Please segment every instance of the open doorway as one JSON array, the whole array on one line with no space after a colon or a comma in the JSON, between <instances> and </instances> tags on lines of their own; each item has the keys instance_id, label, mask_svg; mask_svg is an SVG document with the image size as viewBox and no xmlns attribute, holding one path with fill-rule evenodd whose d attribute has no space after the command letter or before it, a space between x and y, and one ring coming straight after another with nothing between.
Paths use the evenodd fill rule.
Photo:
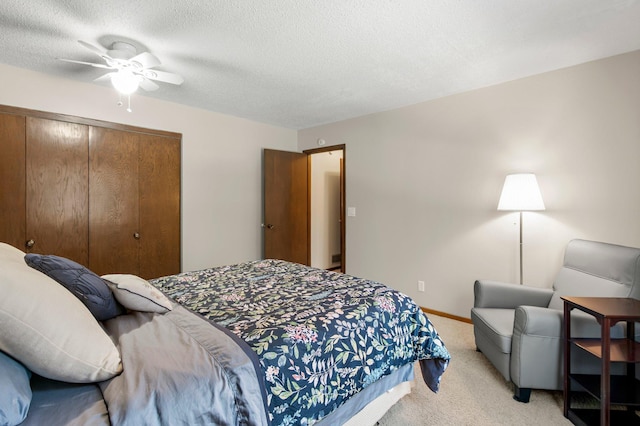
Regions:
<instances>
[{"instance_id":1,"label":"open doorway","mask_svg":"<svg viewBox=\"0 0 640 426\"><path fill-rule=\"evenodd\" d=\"M310 265L318 268L345 272L344 181L344 145L339 145L304 151L309 157L309 182L310 187L309 196L310 257Z\"/></svg>"}]
</instances>

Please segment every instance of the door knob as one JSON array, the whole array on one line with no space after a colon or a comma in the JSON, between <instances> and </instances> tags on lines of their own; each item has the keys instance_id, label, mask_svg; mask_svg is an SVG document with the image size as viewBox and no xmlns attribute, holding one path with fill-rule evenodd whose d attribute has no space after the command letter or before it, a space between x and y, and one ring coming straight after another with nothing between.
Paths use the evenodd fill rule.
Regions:
<instances>
[{"instance_id":1,"label":"door knob","mask_svg":"<svg viewBox=\"0 0 640 426\"><path fill-rule=\"evenodd\" d=\"M35 241L33 239L29 239L31 240L28 240L25 244L27 248L31 248L35 245Z\"/></svg>"},{"instance_id":2,"label":"door knob","mask_svg":"<svg viewBox=\"0 0 640 426\"><path fill-rule=\"evenodd\" d=\"M140 234L137 232L136 231L133 235L134 238L138 240L140 239Z\"/></svg>"},{"instance_id":3,"label":"door knob","mask_svg":"<svg viewBox=\"0 0 640 426\"><path fill-rule=\"evenodd\" d=\"M276 227L272 224L268 224L265 226L269 229L273 229Z\"/></svg>"}]
</instances>

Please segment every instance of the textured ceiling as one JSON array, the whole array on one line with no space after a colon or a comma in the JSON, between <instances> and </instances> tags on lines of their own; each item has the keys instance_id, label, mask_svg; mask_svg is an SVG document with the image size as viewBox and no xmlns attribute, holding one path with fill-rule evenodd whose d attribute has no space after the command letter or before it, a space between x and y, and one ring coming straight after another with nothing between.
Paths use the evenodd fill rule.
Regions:
<instances>
[{"instance_id":1,"label":"textured ceiling","mask_svg":"<svg viewBox=\"0 0 640 426\"><path fill-rule=\"evenodd\" d=\"M148 51L162 60L161 70L177 73L186 78L182 87L162 83L159 90L144 95L294 129L299 129L382 111L639 49L640 45L640 0L272 0L1 0L0 5L0 62L83 82L91 82L105 70L58 61L59 57L85 61L101 60L76 42L81 40L107 48L116 40L129 41L141 51Z\"/></svg>"}]
</instances>

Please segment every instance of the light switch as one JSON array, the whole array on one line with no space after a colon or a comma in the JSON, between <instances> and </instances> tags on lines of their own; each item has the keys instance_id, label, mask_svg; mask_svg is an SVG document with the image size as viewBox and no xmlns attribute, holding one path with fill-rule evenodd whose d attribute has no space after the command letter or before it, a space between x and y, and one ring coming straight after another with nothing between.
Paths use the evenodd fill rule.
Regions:
<instances>
[{"instance_id":1,"label":"light switch","mask_svg":"<svg viewBox=\"0 0 640 426\"><path fill-rule=\"evenodd\" d=\"M348 207L347 210L347 216L351 217L355 217L356 215L356 208L354 207Z\"/></svg>"}]
</instances>

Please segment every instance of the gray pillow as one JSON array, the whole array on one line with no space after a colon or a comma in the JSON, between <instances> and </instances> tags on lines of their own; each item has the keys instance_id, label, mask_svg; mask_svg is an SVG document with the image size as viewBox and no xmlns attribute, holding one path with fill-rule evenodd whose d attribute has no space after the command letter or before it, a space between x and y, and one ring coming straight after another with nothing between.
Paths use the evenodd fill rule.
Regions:
<instances>
[{"instance_id":1,"label":"gray pillow","mask_svg":"<svg viewBox=\"0 0 640 426\"><path fill-rule=\"evenodd\" d=\"M25 254L25 262L31 267L45 274L65 287L79 299L89 310L97 320L104 321L124 313L124 310L115 299L113 294L105 282L97 275L83 266L71 260L60 256L33 254Z\"/></svg>"},{"instance_id":2,"label":"gray pillow","mask_svg":"<svg viewBox=\"0 0 640 426\"><path fill-rule=\"evenodd\" d=\"M31 372L18 362L4 353L0 351L0 377L2 381L0 388L0 425L6 425L11 426L19 424L26 418L30 405L32 397L32 393L30 385L30 380Z\"/></svg>"}]
</instances>

